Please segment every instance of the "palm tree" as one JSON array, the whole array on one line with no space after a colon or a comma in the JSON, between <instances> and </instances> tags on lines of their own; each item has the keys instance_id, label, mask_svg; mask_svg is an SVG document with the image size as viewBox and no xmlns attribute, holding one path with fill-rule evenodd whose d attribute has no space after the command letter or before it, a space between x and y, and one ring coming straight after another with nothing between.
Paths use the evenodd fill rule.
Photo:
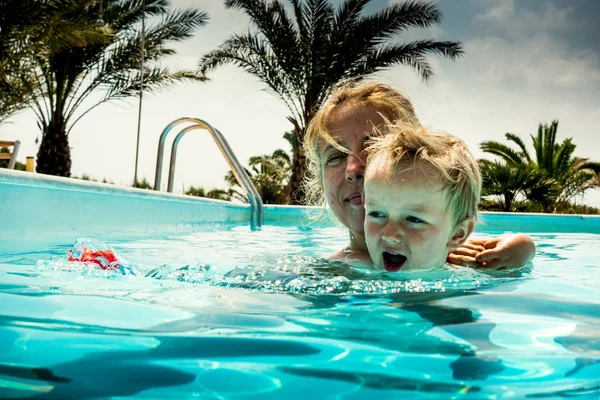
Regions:
<instances>
[{"instance_id":1,"label":"palm tree","mask_svg":"<svg viewBox=\"0 0 600 400\"><path fill-rule=\"evenodd\" d=\"M35 58L43 49L40 38L47 36L48 28L53 22L49 16L54 15L60 10L68 7L74 0L3 0L0 4L0 124L17 112L27 107L31 92L27 89L36 85L35 76L31 73ZM54 31L53 36L54 46L67 46L97 37L97 30L66 29L64 23L59 27L53 26Z\"/></svg>"},{"instance_id":2,"label":"palm tree","mask_svg":"<svg viewBox=\"0 0 600 400\"><path fill-rule=\"evenodd\" d=\"M225 7L239 9L249 16L258 31L233 35L217 49L203 56L199 64L201 72L205 73L225 64L233 64L258 77L278 97L286 104L290 113L288 119L293 125L295 138L293 152L292 174L289 191L291 204L303 204L304 196L300 190L305 168L305 159L302 148L306 127L318 108L330 93L333 86L341 81L356 81L385 68L399 64L414 67L425 81L433 76L433 70L425 56L434 53L454 59L462 54L460 43L423 40L400 44L396 41L396 35L412 27L428 27L440 22L441 14L436 4L414 1L390 5L375 14L365 15L364 7L373 0L345 0L337 9L327 0L289 0L291 15L281 0L225 0Z\"/></svg>"},{"instance_id":3,"label":"palm tree","mask_svg":"<svg viewBox=\"0 0 600 400\"><path fill-rule=\"evenodd\" d=\"M249 165L250 169L245 169L247 173L257 190L264 204L286 204L289 197L288 189L291 172L291 160L288 154L283 150L279 149L274 151L271 155L256 156L249 158ZM240 192L240 186L232 172L230 170L225 177L226 182L230 185L230 194L234 198L244 202L248 201L244 195Z\"/></svg>"},{"instance_id":4,"label":"palm tree","mask_svg":"<svg viewBox=\"0 0 600 400\"><path fill-rule=\"evenodd\" d=\"M43 96L41 85L36 69L41 62L46 59L50 49L56 52L60 50L107 42L107 31L95 25L86 24L79 16L72 18L65 18L65 10L69 10L82 1L76 0L3 0L0 4L0 124L17 112L27 107L35 100L35 96Z\"/></svg>"},{"instance_id":5,"label":"palm tree","mask_svg":"<svg viewBox=\"0 0 600 400\"><path fill-rule=\"evenodd\" d=\"M512 212L519 211L522 207L522 201L519 199L528 199L541 197L544 195L555 194L557 189L556 181L545 178L542 173L528 164L510 164L505 161L493 161L482 159L478 162L482 178L482 202L487 208L492 207L501 211Z\"/></svg>"},{"instance_id":6,"label":"palm tree","mask_svg":"<svg viewBox=\"0 0 600 400\"><path fill-rule=\"evenodd\" d=\"M581 195L587 190L598 185L598 179L600 172L600 163L588 160L590 159L572 156L576 147L571 138L566 139L560 144L556 142L558 120L554 120L551 124L540 124L536 136L530 135L532 139L535 158L531 157L522 139L513 133L506 133L506 139L517 145L518 151L502 143L491 141L482 142L480 146L483 151L499 157L504 161L507 166L519 171L529 171L529 177L523 179L521 190L528 199L541 205L544 212L554 212L556 204L569 201L576 197ZM514 181L520 175L516 174L509 177Z\"/></svg>"},{"instance_id":7,"label":"palm tree","mask_svg":"<svg viewBox=\"0 0 600 400\"><path fill-rule=\"evenodd\" d=\"M207 22L206 13L196 10L169 11L168 0L145 0L145 14L159 21L145 30L144 58L147 62L143 72L139 70L142 33L137 25L144 15L143 2L136 0L104 0L103 26L98 26L99 6L96 0L65 1L67 6L59 9L47 17L49 21L54 21L38 39L44 50L37 53L34 62L35 86L29 85L27 81L22 82L29 91L29 105L36 115L43 134L37 160L37 172L65 176L70 176L71 161L68 135L75 124L89 112L102 103L133 96L138 93L143 76L144 90L152 91L185 79L201 81L206 79L196 72L181 70L172 71L158 65L157 61L165 56L174 54L174 50L166 46L169 42L183 40L190 37L196 29ZM57 45L56 31L78 32L93 31L95 35L80 41L74 46ZM104 91L103 97L84 111L80 111L83 102L97 89ZM50 2L65 0L46 0Z\"/></svg>"},{"instance_id":8,"label":"palm tree","mask_svg":"<svg viewBox=\"0 0 600 400\"><path fill-rule=\"evenodd\" d=\"M28 16L36 16L36 10L32 5L32 1L7 0L0 3L0 123L4 122L14 114L27 106L26 92L19 83L19 74L23 69L20 63L29 59L25 55L27 49L23 35L30 29L33 21ZM25 9L25 13L20 12Z\"/></svg>"}]
</instances>

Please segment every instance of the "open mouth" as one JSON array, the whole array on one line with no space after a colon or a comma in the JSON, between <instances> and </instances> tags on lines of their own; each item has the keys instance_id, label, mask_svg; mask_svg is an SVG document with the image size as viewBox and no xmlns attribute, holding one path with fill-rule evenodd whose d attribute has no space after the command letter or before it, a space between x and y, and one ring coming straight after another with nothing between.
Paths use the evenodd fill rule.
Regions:
<instances>
[{"instance_id":1,"label":"open mouth","mask_svg":"<svg viewBox=\"0 0 600 400\"><path fill-rule=\"evenodd\" d=\"M407 257L403 255L386 252L383 252L383 261L384 267L387 272L396 272L400 270L406 261Z\"/></svg>"}]
</instances>

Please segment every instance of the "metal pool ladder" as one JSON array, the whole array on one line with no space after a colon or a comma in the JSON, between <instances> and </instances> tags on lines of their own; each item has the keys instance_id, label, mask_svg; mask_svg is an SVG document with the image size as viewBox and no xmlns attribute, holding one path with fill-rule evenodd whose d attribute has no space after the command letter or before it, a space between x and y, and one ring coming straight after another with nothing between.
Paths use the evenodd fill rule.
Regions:
<instances>
[{"instance_id":1,"label":"metal pool ladder","mask_svg":"<svg viewBox=\"0 0 600 400\"><path fill-rule=\"evenodd\" d=\"M206 122L198 118L184 117L172 121L163 131L159 140L157 160L154 186L154 190L159 191L161 182L162 168L164 149L166 137L175 126L184 123L192 123L194 124L181 130L173 142L171 153L167 191L172 193L173 189L177 148L182 137L188 132L198 129L204 129L209 132L229 165L238 182L245 192L249 202L251 214L250 223L251 230L260 229L263 223L264 213L262 200L255 187L244 169L241 165L222 134L216 129Z\"/></svg>"},{"instance_id":2,"label":"metal pool ladder","mask_svg":"<svg viewBox=\"0 0 600 400\"><path fill-rule=\"evenodd\" d=\"M13 146L12 153L0 153L0 161L5 159L9 160L8 165L8 169L15 169L16 161L17 156L20 145L20 140L10 141L6 141L0 140L0 148Z\"/></svg>"}]
</instances>

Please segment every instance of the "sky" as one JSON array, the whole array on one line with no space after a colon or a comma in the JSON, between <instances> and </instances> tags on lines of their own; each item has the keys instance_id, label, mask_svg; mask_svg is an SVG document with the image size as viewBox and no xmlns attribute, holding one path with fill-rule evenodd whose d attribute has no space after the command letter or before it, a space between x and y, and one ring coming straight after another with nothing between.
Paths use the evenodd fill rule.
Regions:
<instances>
[{"instance_id":1,"label":"sky","mask_svg":"<svg viewBox=\"0 0 600 400\"><path fill-rule=\"evenodd\" d=\"M465 55L454 62L440 57L428 57L435 70L435 78L426 84L411 67L395 66L373 77L401 91L414 103L419 117L427 125L446 131L463 139L477 158L491 158L478 148L483 140L503 141L506 131L519 135L530 145L529 135L536 133L539 124L559 120L558 141L571 137L577 146L576 155L600 161L600 6L599 0L548 0L526 1L500 0L437 0L444 20L430 29L412 29L396 37L401 42L425 38L461 41ZM289 113L281 101L271 94L257 78L233 66L224 66L210 73L208 83L180 83L169 89L143 96L138 178L154 182L158 143L161 132L171 121L184 116L201 118L222 132L239 160L245 165L250 156L269 154L280 148L289 151L289 145L282 137L291 127L286 118ZM139 98L101 105L87 115L72 129L69 139L72 150L72 175L85 174L99 180L106 179L118 184L131 184L134 175ZM162 63L169 67L195 69L202 55L216 48L232 34L246 32L250 27L250 20L238 10L226 10L221 0L170 0L173 8L197 8L208 13L209 23L198 30L192 39L173 45L177 52ZM191 185L212 188L225 188L224 176L229 168L207 131L192 131L182 139L178 148L174 190L180 192ZM41 137L33 113L25 110L0 127L0 140L21 140L18 161L37 154L36 140ZM170 146L176 134L167 139L162 185L166 191ZM594 190L579 202L600 207L600 190ZM374 12L398 0L373 0L365 11ZM342 0L331 0L336 5Z\"/></svg>"}]
</instances>

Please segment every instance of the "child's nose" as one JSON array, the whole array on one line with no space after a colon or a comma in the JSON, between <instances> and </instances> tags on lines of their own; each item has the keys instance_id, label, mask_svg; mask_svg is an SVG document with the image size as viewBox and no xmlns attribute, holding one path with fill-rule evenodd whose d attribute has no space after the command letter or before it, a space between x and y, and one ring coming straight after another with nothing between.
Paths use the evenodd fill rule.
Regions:
<instances>
[{"instance_id":1,"label":"child's nose","mask_svg":"<svg viewBox=\"0 0 600 400\"><path fill-rule=\"evenodd\" d=\"M404 236L403 232L401 228L398 224L388 222L385 227L383 232L382 239L388 242L393 243L399 243L403 241Z\"/></svg>"}]
</instances>

